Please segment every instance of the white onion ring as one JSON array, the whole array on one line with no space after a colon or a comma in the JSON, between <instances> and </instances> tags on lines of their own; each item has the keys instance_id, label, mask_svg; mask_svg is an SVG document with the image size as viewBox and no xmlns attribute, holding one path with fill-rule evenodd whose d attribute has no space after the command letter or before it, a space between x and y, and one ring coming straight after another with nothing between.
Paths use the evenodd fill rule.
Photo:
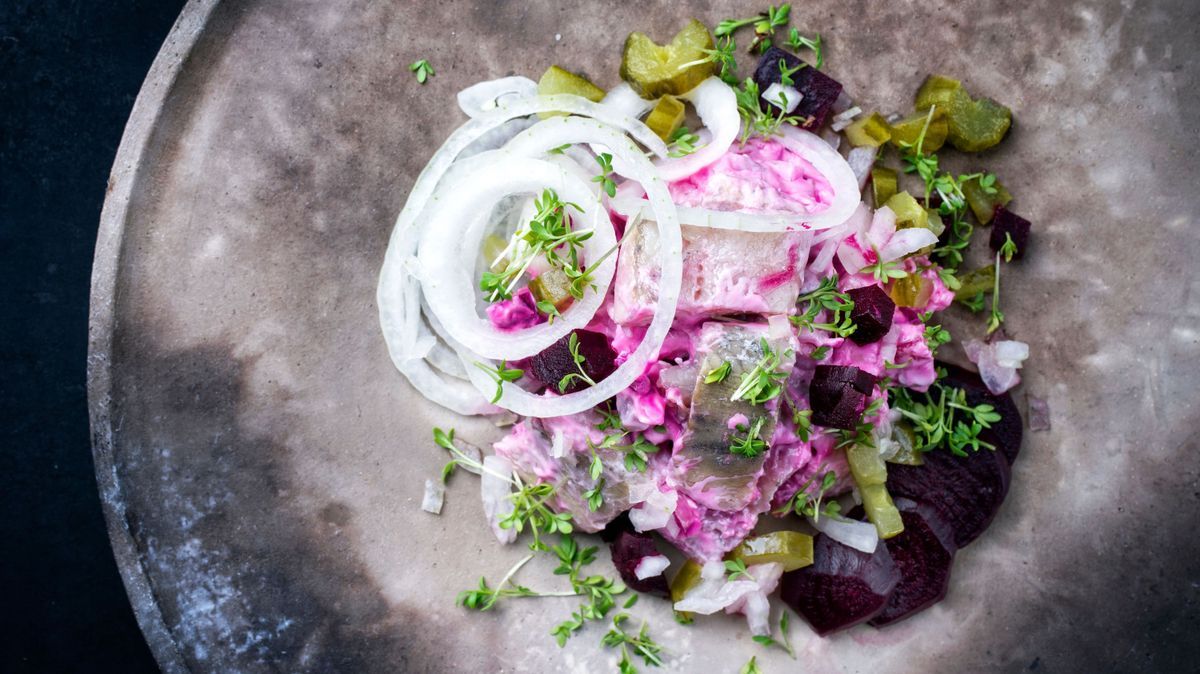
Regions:
<instances>
[{"instance_id":1,"label":"white onion ring","mask_svg":"<svg viewBox=\"0 0 1200 674\"><path fill-rule=\"evenodd\" d=\"M480 138L510 120L542 112L557 111L590 116L626 131L659 156L665 156L667 148L649 128L635 119L577 96L557 95L501 102L495 111L483 113L457 129L433 155L416 179L391 235L381 271L377 295L381 328L393 363L426 398L458 413L468 415L497 412L478 391L462 382L441 378L423 359L426 353L414 351L421 333L429 334L420 317L420 287L411 282L404 263L415 254L420 236L419 219L437 185L458 156Z\"/></svg>"},{"instance_id":2,"label":"white onion ring","mask_svg":"<svg viewBox=\"0 0 1200 674\"><path fill-rule=\"evenodd\" d=\"M712 139L690 155L658 161L659 173L663 180L674 181L687 177L710 165L722 157L737 137L740 127L740 118L735 94L730 86L718 78L710 77L680 97L692 104L705 127L710 131Z\"/></svg>"},{"instance_id":3,"label":"white onion ring","mask_svg":"<svg viewBox=\"0 0 1200 674\"><path fill-rule=\"evenodd\" d=\"M537 83L523 76L510 76L477 83L464 89L457 94L457 101L461 110L470 117L474 118L495 109L501 104L516 98L529 98L537 95Z\"/></svg>"},{"instance_id":4,"label":"white onion ring","mask_svg":"<svg viewBox=\"0 0 1200 674\"><path fill-rule=\"evenodd\" d=\"M615 159L619 156L629 172L625 177L644 183L659 232L660 248L659 299L652 319L640 344L615 371L596 385L568 395L535 395L515 386L505 384L499 405L519 415L542 418L569 415L587 410L627 388L642 373L650 359L657 355L674 319L682 275L682 239L674 204L664 182L656 176L653 166L630 139L609 126L574 117L557 117L545 121L515 137L505 148L515 154L532 154L550 149L568 141L601 144L611 149ZM496 383L475 364L477 360L469 352L459 351L471 380L481 392L492 393Z\"/></svg>"},{"instance_id":5,"label":"white onion ring","mask_svg":"<svg viewBox=\"0 0 1200 674\"><path fill-rule=\"evenodd\" d=\"M852 520L833 515L823 515L819 518L807 517L808 522L819 531L838 542L868 554L873 554L879 542L878 531L873 523Z\"/></svg>"},{"instance_id":6,"label":"white onion ring","mask_svg":"<svg viewBox=\"0 0 1200 674\"><path fill-rule=\"evenodd\" d=\"M654 103L639 96L628 83L624 82L608 91L599 104L612 108L616 113L625 115L634 118L639 118L651 109Z\"/></svg>"}]
</instances>

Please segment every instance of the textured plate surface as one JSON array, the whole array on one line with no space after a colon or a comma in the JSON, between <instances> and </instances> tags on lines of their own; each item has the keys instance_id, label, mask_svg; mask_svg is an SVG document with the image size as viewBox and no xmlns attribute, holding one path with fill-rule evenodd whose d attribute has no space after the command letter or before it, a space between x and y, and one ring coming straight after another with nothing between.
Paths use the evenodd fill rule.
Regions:
<instances>
[{"instance_id":1,"label":"textured plate surface","mask_svg":"<svg viewBox=\"0 0 1200 674\"><path fill-rule=\"evenodd\" d=\"M483 522L474 477L455 477L441 518L418 511L424 478L437 474L443 458L428 440L431 425L455 425L466 439L487 440L489 425L455 419L415 395L389 362L377 325L374 288L387 237L413 180L434 146L462 121L453 94L468 83L516 72L536 77L550 62L584 71L605 87L615 85L621 40L635 28L663 40L690 14L710 23L760 8L732 1L639 3L248 1L189 5L146 81L116 163L95 263L89 385L97 467L115 550L144 630L167 671L609 671L616 655L599 650L600 626L592 626L559 651L547 631L573 608L568 599L523 600L481 616L454 607L454 595L484 574L495 580L523 551L498 547ZM1033 347L1022 392L1049 399L1054 430L1028 434L1007 502L989 532L959 554L947 600L912 620L881 631L863 628L822 641L793 621L803 671L1194 671L1200 578L1200 493L1196 435L1200 326L1196 187L1200 4L1187 0L1091 3L1030 2L797 3L792 24L826 36L829 70L865 107L906 112L915 87L929 70L964 76L970 89L1010 104L1018 122L1000 151L978 158L1018 196L1014 208L1036 223L1033 248L1003 283L1010 333ZM752 643L740 619L719 617L688 629L675 625L663 603L643 601L637 606L678 671L735 671L754 653L766 671L795 670L797 665ZM428 85L418 87L406 64L426 56L438 72ZM536 561L523 577L536 588L562 582ZM978 324L958 320L955 335L969 336Z\"/></svg>"}]
</instances>

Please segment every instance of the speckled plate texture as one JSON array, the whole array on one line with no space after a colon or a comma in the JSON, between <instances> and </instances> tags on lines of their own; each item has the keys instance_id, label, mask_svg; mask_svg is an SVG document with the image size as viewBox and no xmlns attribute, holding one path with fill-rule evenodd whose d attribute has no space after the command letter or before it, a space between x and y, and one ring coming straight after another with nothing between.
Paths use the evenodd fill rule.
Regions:
<instances>
[{"instance_id":1,"label":"speckled plate texture","mask_svg":"<svg viewBox=\"0 0 1200 674\"><path fill-rule=\"evenodd\" d=\"M536 77L551 62L583 71L604 86L614 86L623 36L641 29L664 41L690 15L709 23L766 8L735 2L397 2L248 0L189 4L148 76L114 166L95 262L89 369L95 460L114 548L141 625L161 665L168 672L614 672L616 654L600 648L601 625L591 625L560 650L547 632L575 606L569 599L520 600L483 615L455 607L454 596L484 574L495 580L525 551L497 545L484 522L474 476L455 476L441 517L419 511L423 480L438 473L445 456L430 443L430 427L451 425L480 444L497 435L488 422L458 419L417 396L390 363L378 326L374 288L390 230L414 179L435 146L463 121L453 95L468 83L514 73ZM672 672L734 672L754 654L765 672L1197 672L1200 557L1197 441L1200 317L1197 175L1200 4L1190 0L1110 2L926 2L796 2L792 24L826 37L827 67L864 108L908 112L915 87L931 70L963 77L972 91L1010 104L1018 121L1002 147L958 166L991 168L1018 198L1013 208L1035 222L1028 258L1005 269L1004 304L1009 334L1032 345L1018 404L1035 395L1050 401L1053 431L1028 433L1007 501L989 532L959 553L947 599L915 618L879 632L865 627L822 640L793 620L797 660L753 644L741 618L719 616L685 628L673 622L666 602L639 602ZM541 559L522 572L532 587L562 583ZM952 313L948 320L959 338L978 335L981 321ZM438 74L422 88L407 64L427 56Z\"/></svg>"}]
</instances>

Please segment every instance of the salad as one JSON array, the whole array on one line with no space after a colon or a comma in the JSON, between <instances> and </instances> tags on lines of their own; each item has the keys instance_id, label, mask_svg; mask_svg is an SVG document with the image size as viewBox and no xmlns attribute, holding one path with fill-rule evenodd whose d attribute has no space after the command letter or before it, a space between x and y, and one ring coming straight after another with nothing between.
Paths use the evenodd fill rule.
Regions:
<instances>
[{"instance_id":1,"label":"salad","mask_svg":"<svg viewBox=\"0 0 1200 674\"><path fill-rule=\"evenodd\" d=\"M718 612L744 615L757 643L789 651L789 608L822 636L866 622L882 628L940 601L948 587L954 553L984 532L1004 499L1022 435L1022 420L1010 395L1029 347L1003 336L1000 281L1029 245L1031 224L1009 208L1012 197L992 172L953 175L940 167L938 152L975 153L998 145L1011 125L1011 110L944 75L931 75L918 87L909 114L867 112L826 72L823 41L790 27L786 3L746 19L722 21L713 29L694 19L663 45L636 31L625 41L617 85L606 89L567 68L551 65L537 82L518 75L476 84L457 94L467 121L435 152L413 186L390 240L378 290L381 324L394 364L424 397L460 415L488 415L506 434L487 451L439 427L433 440L450 455L441 479L427 479L424 509L440 513L446 480L459 469L479 474L484 514L499 543L512 544L524 535L532 554L501 577L459 594L459 604L480 611L517 597L578 596L581 604L550 633L562 645L592 622L605 622L601 645L619 650L621 671L662 664L665 647L627 612L640 593L664 597L684 624ZM937 316L954 303L979 314L979 338L962 345L977 373L937 360L938 349L952 340ZM557 557L560 590L531 589L519 568L538 553ZM579 535L596 532L609 544L619 579L586 570L598 554ZM989 226L990 265L967 270L963 255L979 225ZM435 81L434 65L423 59L411 66L420 83ZM772 621L770 596L788 607Z\"/></svg>"}]
</instances>

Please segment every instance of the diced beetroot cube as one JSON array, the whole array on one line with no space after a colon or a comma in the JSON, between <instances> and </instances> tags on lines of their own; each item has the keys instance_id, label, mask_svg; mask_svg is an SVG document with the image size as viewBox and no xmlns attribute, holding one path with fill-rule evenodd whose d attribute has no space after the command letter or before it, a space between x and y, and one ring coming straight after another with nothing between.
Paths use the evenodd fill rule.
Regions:
<instances>
[{"instance_id":1,"label":"diced beetroot cube","mask_svg":"<svg viewBox=\"0 0 1200 674\"><path fill-rule=\"evenodd\" d=\"M648 534L622 530L610 544L612 559L624 583L635 591L659 595L665 597L670 595L669 587L664 573L639 580L636 575L636 569L644 558L661 555L652 537Z\"/></svg>"},{"instance_id":2,"label":"diced beetroot cube","mask_svg":"<svg viewBox=\"0 0 1200 674\"><path fill-rule=\"evenodd\" d=\"M569 348L569 334L530 359L529 364L532 375L555 392L574 393L590 385L579 377L572 377L563 391L558 390L560 382L571 374L579 372ZM577 330L573 332L577 337L579 345L578 352L584 359L582 365L583 371L594 381L598 382L616 370L615 354L604 334L583 330Z\"/></svg>"},{"instance_id":3,"label":"diced beetroot cube","mask_svg":"<svg viewBox=\"0 0 1200 674\"><path fill-rule=\"evenodd\" d=\"M871 394L877 381L870 373L854 366L816 365L811 386L819 388L839 388L848 386L865 395Z\"/></svg>"},{"instance_id":4,"label":"diced beetroot cube","mask_svg":"<svg viewBox=\"0 0 1200 674\"><path fill-rule=\"evenodd\" d=\"M876 285L872 285L847 291L847 294L855 304L849 316L857 328L848 338L861 346L878 341L890 330L894 318L895 303L883 289Z\"/></svg>"},{"instance_id":5,"label":"diced beetroot cube","mask_svg":"<svg viewBox=\"0 0 1200 674\"><path fill-rule=\"evenodd\" d=\"M994 252L999 252L1006 241L1006 235L1011 236L1017 250L1013 256L1014 260L1022 258L1029 241L1031 222L1013 213L1002 206L998 206L995 211L989 245Z\"/></svg>"},{"instance_id":6,"label":"diced beetroot cube","mask_svg":"<svg viewBox=\"0 0 1200 674\"><path fill-rule=\"evenodd\" d=\"M813 129L825 124L843 87L840 83L808 64L790 75L793 82L792 86L803 96L792 114L804 120L800 126L806 129ZM761 58L755 72L754 79L761 92L765 92L770 85L781 81L779 64L782 59L789 69L794 68L804 62L795 55L777 47L771 47ZM764 111L778 113L778 108L763 100L759 101Z\"/></svg>"}]
</instances>

